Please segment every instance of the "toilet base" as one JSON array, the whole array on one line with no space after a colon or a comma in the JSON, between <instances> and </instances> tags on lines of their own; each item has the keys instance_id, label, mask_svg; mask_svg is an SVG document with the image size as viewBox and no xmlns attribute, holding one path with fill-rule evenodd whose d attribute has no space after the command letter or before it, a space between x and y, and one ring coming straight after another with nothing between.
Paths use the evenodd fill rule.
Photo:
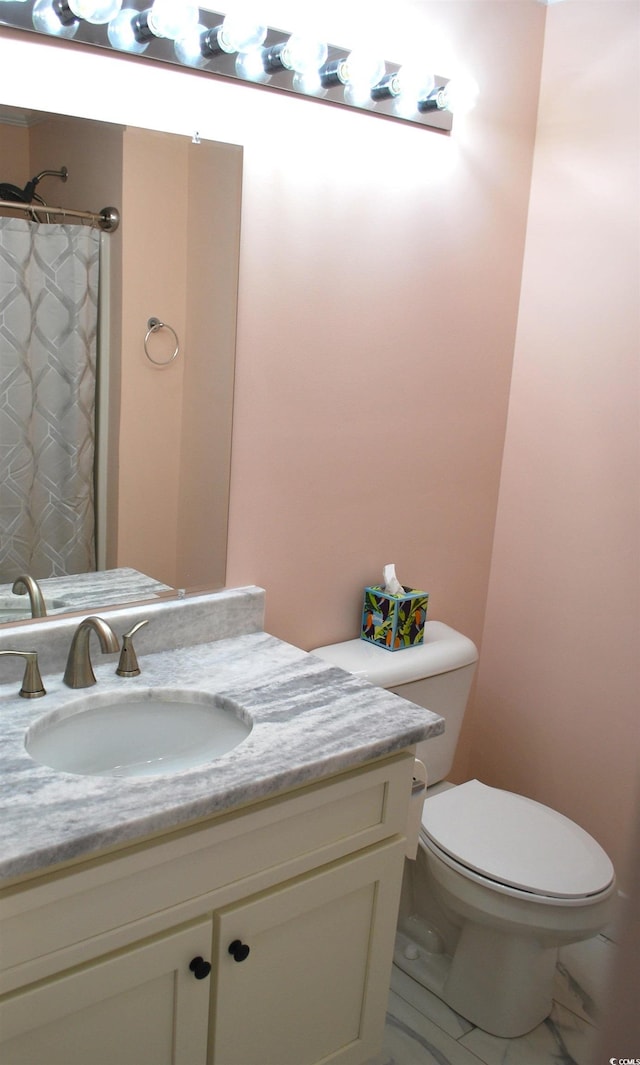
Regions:
<instances>
[{"instance_id":1,"label":"toilet base","mask_svg":"<svg viewBox=\"0 0 640 1065\"><path fill-rule=\"evenodd\" d=\"M525 1034L540 1024L551 1013L554 978L557 960L557 948L544 948L532 941L471 925L463 927L453 957L443 952L433 952L423 946L433 935L425 923L422 933L415 927L410 935L398 930L393 962L418 983L433 993L474 1026L499 1037L514 1038Z\"/></svg>"},{"instance_id":2,"label":"toilet base","mask_svg":"<svg viewBox=\"0 0 640 1065\"><path fill-rule=\"evenodd\" d=\"M395 965L423 987L441 999L443 995L444 984L450 968L451 958L445 954L433 954L425 950L411 938L399 930L396 937L393 961Z\"/></svg>"},{"instance_id":3,"label":"toilet base","mask_svg":"<svg viewBox=\"0 0 640 1065\"><path fill-rule=\"evenodd\" d=\"M557 962L557 947L544 947L531 937L503 934L492 928L469 923L463 926L443 989L443 998L451 1007L471 1022L494 1035L509 1038L520 1036L538 1026L550 1014L553 1003L553 986Z\"/></svg>"}]
</instances>

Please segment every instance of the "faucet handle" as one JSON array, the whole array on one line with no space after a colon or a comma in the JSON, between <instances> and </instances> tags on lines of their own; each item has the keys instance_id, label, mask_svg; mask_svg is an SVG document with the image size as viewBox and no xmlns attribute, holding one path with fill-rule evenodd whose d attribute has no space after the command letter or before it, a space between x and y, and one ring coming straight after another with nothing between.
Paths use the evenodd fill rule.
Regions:
<instances>
[{"instance_id":1,"label":"faucet handle","mask_svg":"<svg viewBox=\"0 0 640 1065\"><path fill-rule=\"evenodd\" d=\"M21 657L25 659L25 668L22 686L19 692L20 696L26 698L36 698L46 695L46 690L43 684L37 660L37 651L32 651L0 650L0 655L8 655Z\"/></svg>"},{"instance_id":2,"label":"faucet handle","mask_svg":"<svg viewBox=\"0 0 640 1065\"><path fill-rule=\"evenodd\" d=\"M135 633L141 628L148 623L148 618L139 622L127 633L122 635L122 648L116 674L125 677L132 677L141 674L135 650L132 639Z\"/></svg>"}]
</instances>

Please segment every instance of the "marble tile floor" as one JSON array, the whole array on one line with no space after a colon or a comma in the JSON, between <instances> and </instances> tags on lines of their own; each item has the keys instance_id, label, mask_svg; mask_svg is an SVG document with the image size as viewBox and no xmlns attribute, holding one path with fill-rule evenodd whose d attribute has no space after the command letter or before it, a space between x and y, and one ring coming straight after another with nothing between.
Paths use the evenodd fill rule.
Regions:
<instances>
[{"instance_id":1,"label":"marble tile floor","mask_svg":"<svg viewBox=\"0 0 640 1065\"><path fill-rule=\"evenodd\" d=\"M602 1002L615 945L603 935L592 940L561 949L556 978L554 1006L551 1016L533 1031L519 1038L509 1040L492 1036L474 1027L395 966L393 970L382 1054L368 1065L592 1065L596 1035L597 1010Z\"/></svg>"}]
</instances>

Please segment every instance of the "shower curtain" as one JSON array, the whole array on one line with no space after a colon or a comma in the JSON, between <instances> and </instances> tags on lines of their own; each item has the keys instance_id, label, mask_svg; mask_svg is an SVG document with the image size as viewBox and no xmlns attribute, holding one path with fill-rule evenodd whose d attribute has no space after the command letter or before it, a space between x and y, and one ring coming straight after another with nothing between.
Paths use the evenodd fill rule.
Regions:
<instances>
[{"instance_id":1,"label":"shower curtain","mask_svg":"<svg viewBox=\"0 0 640 1065\"><path fill-rule=\"evenodd\" d=\"M96 351L100 233L80 225L42 224L15 218L0 218L0 582L9 582L22 572L40 578L95 570L94 515L94 482Z\"/></svg>"}]
</instances>

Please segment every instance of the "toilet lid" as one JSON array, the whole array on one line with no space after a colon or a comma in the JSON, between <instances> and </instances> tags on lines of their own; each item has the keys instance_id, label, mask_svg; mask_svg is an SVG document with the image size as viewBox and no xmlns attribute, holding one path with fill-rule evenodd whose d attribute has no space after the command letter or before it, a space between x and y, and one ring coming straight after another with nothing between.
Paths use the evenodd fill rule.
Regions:
<instances>
[{"instance_id":1,"label":"toilet lid","mask_svg":"<svg viewBox=\"0 0 640 1065\"><path fill-rule=\"evenodd\" d=\"M487 786L475 779L426 799L422 819L423 834L458 864L501 884L548 897L573 899L598 894L611 885L614 875L613 867L607 855L592 837L569 819L549 808L527 798Z\"/></svg>"}]
</instances>

